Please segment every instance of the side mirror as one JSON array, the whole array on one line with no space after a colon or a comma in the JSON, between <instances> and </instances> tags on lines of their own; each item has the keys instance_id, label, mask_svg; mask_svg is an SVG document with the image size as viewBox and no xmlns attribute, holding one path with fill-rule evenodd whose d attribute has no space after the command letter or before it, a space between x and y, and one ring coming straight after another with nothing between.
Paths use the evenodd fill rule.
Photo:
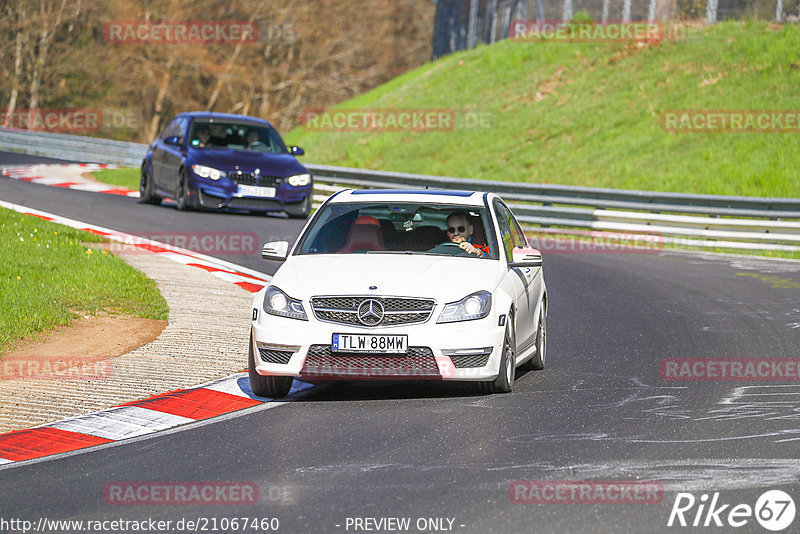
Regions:
<instances>
[{"instance_id":1,"label":"side mirror","mask_svg":"<svg viewBox=\"0 0 800 534\"><path fill-rule=\"evenodd\" d=\"M512 251L512 258L511 267L542 267L542 256L539 250L531 248L515 247Z\"/></svg>"},{"instance_id":2,"label":"side mirror","mask_svg":"<svg viewBox=\"0 0 800 534\"><path fill-rule=\"evenodd\" d=\"M305 154L304 150L300 147L292 145L288 145L289 153L295 156L301 156Z\"/></svg>"},{"instance_id":3,"label":"side mirror","mask_svg":"<svg viewBox=\"0 0 800 534\"><path fill-rule=\"evenodd\" d=\"M182 138L178 136L170 136L166 138L165 137L164 143L168 145L179 146L183 145L182 144Z\"/></svg>"},{"instance_id":4,"label":"side mirror","mask_svg":"<svg viewBox=\"0 0 800 534\"><path fill-rule=\"evenodd\" d=\"M288 255L289 243L288 241L279 241L275 242L271 242L265 243L262 249L262 259L266 260L285 261Z\"/></svg>"}]
</instances>

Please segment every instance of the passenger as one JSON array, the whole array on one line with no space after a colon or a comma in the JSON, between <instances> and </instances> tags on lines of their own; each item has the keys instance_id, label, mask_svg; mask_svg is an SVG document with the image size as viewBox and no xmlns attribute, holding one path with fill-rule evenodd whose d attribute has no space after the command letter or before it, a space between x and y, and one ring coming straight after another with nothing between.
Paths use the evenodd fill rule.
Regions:
<instances>
[{"instance_id":1,"label":"passenger","mask_svg":"<svg viewBox=\"0 0 800 534\"><path fill-rule=\"evenodd\" d=\"M447 235L451 242L458 244L460 248L473 255L481 257L485 254L490 254L490 250L489 245L472 243L472 238L474 231L474 225L470 223L466 213L458 211L451 214L447 220Z\"/></svg>"}]
</instances>

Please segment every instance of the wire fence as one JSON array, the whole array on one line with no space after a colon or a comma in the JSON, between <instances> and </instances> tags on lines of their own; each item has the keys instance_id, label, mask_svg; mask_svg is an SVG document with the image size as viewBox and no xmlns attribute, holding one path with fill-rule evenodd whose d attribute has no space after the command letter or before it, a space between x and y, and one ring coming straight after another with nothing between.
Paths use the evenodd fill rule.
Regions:
<instances>
[{"instance_id":1,"label":"wire fence","mask_svg":"<svg viewBox=\"0 0 800 534\"><path fill-rule=\"evenodd\" d=\"M456 51L475 47L479 43L493 43L513 35L514 21L535 21L539 24L556 21L590 20L597 23L647 21L699 21L709 24L727 20L751 19L772 21L780 23L797 23L800 18L800 0L437 0L434 26L433 57L440 57Z\"/></svg>"}]
</instances>

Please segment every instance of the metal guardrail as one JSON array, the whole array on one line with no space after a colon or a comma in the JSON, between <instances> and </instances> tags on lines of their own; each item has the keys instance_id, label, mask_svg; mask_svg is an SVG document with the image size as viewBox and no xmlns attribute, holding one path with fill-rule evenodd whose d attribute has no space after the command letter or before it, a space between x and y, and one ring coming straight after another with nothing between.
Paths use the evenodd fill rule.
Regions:
<instances>
[{"instance_id":1,"label":"metal guardrail","mask_svg":"<svg viewBox=\"0 0 800 534\"><path fill-rule=\"evenodd\" d=\"M430 187L439 189L486 190L498 193L511 204L521 222L533 225L631 233L654 234L676 238L670 241L691 245L788 250L800 250L800 238L800 198L771 198L705 195L582 187L550 184L532 184L413 174L306 164L320 186L317 190L331 192L337 186L357 187L416 188ZM73 135L0 129L0 149L64 159L139 167L148 145Z\"/></svg>"}]
</instances>

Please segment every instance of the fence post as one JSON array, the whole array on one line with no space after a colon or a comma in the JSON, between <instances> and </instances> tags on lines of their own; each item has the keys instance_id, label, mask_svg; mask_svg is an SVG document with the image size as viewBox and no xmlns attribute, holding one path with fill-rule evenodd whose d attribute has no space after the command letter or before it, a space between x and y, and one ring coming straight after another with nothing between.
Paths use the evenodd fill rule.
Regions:
<instances>
[{"instance_id":1,"label":"fence post","mask_svg":"<svg viewBox=\"0 0 800 534\"><path fill-rule=\"evenodd\" d=\"M602 23L604 24L607 22L608 18L609 4L609 0L603 0L602 7Z\"/></svg>"},{"instance_id":2,"label":"fence post","mask_svg":"<svg viewBox=\"0 0 800 534\"><path fill-rule=\"evenodd\" d=\"M543 0L537 0L537 25L540 29L542 25L543 24L545 15L544 14L544 9Z\"/></svg>"},{"instance_id":3,"label":"fence post","mask_svg":"<svg viewBox=\"0 0 800 534\"><path fill-rule=\"evenodd\" d=\"M783 2L783 0L777 0L776 5L775 21L779 23L782 22Z\"/></svg>"},{"instance_id":4,"label":"fence post","mask_svg":"<svg viewBox=\"0 0 800 534\"><path fill-rule=\"evenodd\" d=\"M655 20L656 16L657 0L650 0L648 12L648 22L651 22Z\"/></svg>"},{"instance_id":5,"label":"fence post","mask_svg":"<svg viewBox=\"0 0 800 534\"><path fill-rule=\"evenodd\" d=\"M476 46L477 34L477 16L478 6L479 0L470 0L470 9L469 14L468 29L467 48L471 49Z\"/></svg>"},{"instance_id":6,"label":"fence post","mask_svg":"<svg viewBox=\"0 0 800 534\"><path fill-rule=\"evenodd\" d=\"M716 23L717 19L717 0L707 0L706 11L706 17L708 25L712 25Z\"/></svg>"},{"instance_id":7,"label":"fence post","mask_svg":"<svg viewBox=\"0 0 800 534\"><path fill-rule=\"evenodd\" d=\"M623 22L630 22L631 18L631 0L624 0L623 6L622 19Z\"/></svg>"},{"instance_id":8,"label":"fence post","mask_svg":"<svg viewBox=\"0 0 800 534\"><path fill-rule=\"evenodd\" d=\"M491 0L489 7L490 16L486 18L489 19L491 24L490 31L490 43L494 43L496 41L497 23L497 0Z\"/></svg>"},{"instance_id":9,"label":"fence post","mask_svg":"<svg viewBox=\"0 0 800 534\"><path fill-rule=\"evenodd\" d=\"M564 0L563 5L563 20L568 21L572 20L573 16L573 7L572 0Z\"/></svg>"}]
</instances>

